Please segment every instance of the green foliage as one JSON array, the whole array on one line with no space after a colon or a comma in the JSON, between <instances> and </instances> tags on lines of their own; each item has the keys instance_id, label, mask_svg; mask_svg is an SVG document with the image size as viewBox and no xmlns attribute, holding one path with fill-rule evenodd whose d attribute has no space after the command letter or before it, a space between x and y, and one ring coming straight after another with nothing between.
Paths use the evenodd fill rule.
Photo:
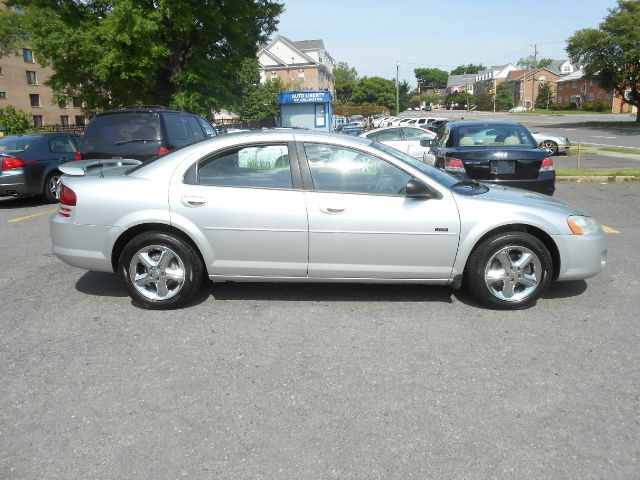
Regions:
<instances>
[{"instance_id":1,"label":"green foliage","mask_svg":"<svg viewBox=\"0 0 640 480\"><path fill-rule=\"evenodd\" d=\"M361 115L365 117L371 116L377 114L388 114L389 110L387 107L379 106L366 106L344 105L339 105L334 107L334 115L350 116L353 115Z\"/></svg>"},{"instance_id":2,"label":"green foliage","mask_svg":"<svg viewBox=\"0 0 640 480\"><path fill-rule=\"evenodd\" d=\"M168 105L208 116L211 110L235 102L241 93L235 77L244 59L255 57L257 44L265 41L276 28L278 15L283 11L283 5L271 0L235 0L231 2L210 2L206 0L159 0L151 2L140 0L62 0L23 0L27 12L21 17L22 26L28 34L38 62L53 67L54 73L49 82L56 92L80 97L89 112L125 105L154 104Z\"/></svg>"},{"instance_id":3,"label":"green foliage","mask_svg":"<svg viewBox=\"0 0 640 480\"><path fill-rule=\"evenodd\" d=\"M338 62L333 72L335 79L336 101L340 103L350 103L353 88L358 79L357 71L352 67L351 67L345 62Z\"/></svg>"},{"instance_id":4,"label":"green foliage","mask_svg":"<svg viewBox=\"0 0 640 480\"><path fill-rule=\"evenodd\" d=\"M476 96L476 102L477 110L484 111L493 111L493 95L480 94Z\"/></svg>"},{"instance_id":5,"label":"green foliage","mask_svg":"<svg viewBox=\"0 0 640 480\"><path fill-rule=\"evenodd\" d=\"M467 65L462 65L457 67L450 72L450 75L459 75L468 74L474 74L487 68L481 64L475 65L471 63Z\"/></svg>"},{"instance_id":6,"label":"green foliage","mask_svg":"<svg viewBox=\"0 0 640 480\"><path fill-rule=\"evenodd\" d=\"M423 89L430 87L431 88L446 88L448 77L449 74L445 71L435 68L415 68L414 73L419 87Z\"/></svg>"},{"instance_id":7,"label":"green foliage","mask_svg":"<svg viewBox=\"0 0 640 480\"><path fill-rule=\"evenodd\" d=\"M549 109L554 111L567 110L572 110L576 108L575 104L571 102L561 102L557 103L555 102L549 104Z\"/></svg>"},{"instance_id":8,"label":"green foliage","mask_svg":"<svg viewBox=\"0 0 640 480\"><path fill-rule=\"evenodd\" d=\"M552 88L550 82L540 82L538 88L538 92L535 103L535 108L547 108L554 101Z\"/></svg>"},{"instance_id":9,"label":"green foliage","mask_svg":"<svg viewBox=\"0 0 640 480\"><path fill-rule=\"evenodd\" d=\"M461 92L455 92L447 97L446 102L448 108L459 109L466 109L467 101L470 108L476 104L477 100L475 96Z\"/></svg>"},{"instance_id":10,"label":"green foliage","mask_svg":"<svg viewBox=\"0 0 640 480\"><path fill-rule=\"evenodd\" d=\"M256 58L251 58L245 60L242 64L240 71L237 76L237 81L241 89L241 97L235 107L235 111L243 121L262 120L277 117L279 113L278 98L278 94L285 90L285 86L279 79L273 80L269 80L264 83L260 83L259 63Z\"/></svg>"},{"instance_id":11,"label":"green foliage","mask_svg":"<svg viewBox=\"0 0 640 480\"><path fill-rule=\"evenodd\" d=\"M363 77L353 86L352 99L353 103L357 105L374 105L385 106L391 109L395 109L396 91L395 82L381 77Z\"/></svg>"},{"instance_id":12,"label":"green foliage","mask_svg":"<svg viewBox=\"0 0 640 480\"><path fill-rule=\"evenodd\" d=\"M611 112L611 103L603 102L583 102L581 105L581 110L587 111L598 112Z\"/></svg>"},{"instance_id":13,"label":"green foliage","mask_svg":"<svg viewBox=\"0 0 640 480\"><path fill-rule=\"evenodd\" d=\"M606 90L613 90L625 99L630 104L640 107L640 35L640 0L618 0L618 6L609 10L609 14L600 24L598 29L590 28L577 31L568 41L567 50L572 62L583 65L583 71L585 78L596 81L598 86ZM640 108L635 121L640 122Z\"/></svg>"},{"instance_id":14,"label":"green foliage","mask_svg":"<svg viewBox=\"0 0 640 480\"><path fill-rule=\"evenodd\" d=\"M509 83L503 82L497 86L496 90L495 101L495 107L497 111L507 110L513 108L514 104L513 88Z\"/></svg>"},{"instance_id":15,"label":"green foliage","mask_svg":"<svg viewBox=\"0 0 640 480\"><path fill-rule=\"evenodd\" d=\"M10 9L0 9L0 55L6 55L24 44L25 42L21 17L12 10Z\"/></svg>"},{"instance_id":16,"label":"green foliage","mask_svg":"<svg viewBox=\"0 0 640 480\"><path fill-rule=\"evenodd\" d=\"M6 135L13 135L25 133L33 130L31 124L31 120L28 114L16 109L12 105L8 105L5 107L0 107L0 124L4 126Z\"/></svg>"},{"instance_id":17,"label":"green foliage","mask_svg":"<svg viewBox=\"0 0 640 480\"><path fill-rule=\"evenodd\" d=\"M541 58L536 60L533 55L529 55L529 56L518 59L517 65L525 68L531 70L531 69L544 68L548 67L554 60L550 58Z\"/></svg>"}]
</instances>

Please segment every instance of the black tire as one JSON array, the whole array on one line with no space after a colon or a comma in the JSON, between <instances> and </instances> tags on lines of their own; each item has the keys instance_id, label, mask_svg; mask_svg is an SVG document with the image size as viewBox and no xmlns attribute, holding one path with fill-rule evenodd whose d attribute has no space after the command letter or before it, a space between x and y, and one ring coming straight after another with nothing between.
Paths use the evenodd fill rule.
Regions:
<instances>
[{"instance_id":1,"label":"black tire","mask_svg":"<svg viewBox=\"0 0 640 480\"><path fill-rule=\"evenodd\" d=\"M41 196L43 202L48 203L58 203L60 198L60 184L61 172L51 172L46 178L44 183L43 192Z\"/></svg>"},{"instance_id":2,"label":"black tire","mask_svg":"<svg viewBox=\"0 0 640 480\"><path fill-rule=\"evenodd\" d=\"M549 154L550 155L556 155L558 152L558 144L555 142L551 140L546 140L542 142L540 146L546 150Z\"/></svg>"},{"instance_id":3,"label":"black tire","mask_svg":"<svg viewBox=\"0 0 640 480\"><path fill-rule=\"evenodd\" d=\"M497 309L523 309L532 306L548 287L552 279L553 261L545 245L535 237L527 233L515 232L506 232L489 237L477 246L469 257L465 270L465 282L477 300L489 307Z\"/></svg>"},{"instance_id":4,"label":"black tire","mask_svg":"<svg viewBox=\"0 0 640 480\"><path fill-rule=\"evenodd\" d=\"M119 274L129 294L135 303L147 309L171 309L183 306L189 301L198 290L202 284L204 272L203 263L194 248L188 243L180 238L170 234L159 232L148 232L139 235L130 240L121 253L118 266Z\"/></svg>"}]
</instances>

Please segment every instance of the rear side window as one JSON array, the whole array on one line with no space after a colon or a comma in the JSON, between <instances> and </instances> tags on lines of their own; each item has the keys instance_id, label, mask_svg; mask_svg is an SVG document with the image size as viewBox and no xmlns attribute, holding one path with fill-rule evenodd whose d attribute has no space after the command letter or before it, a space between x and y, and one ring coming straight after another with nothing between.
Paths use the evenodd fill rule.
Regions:
<instances>
[{"instance_id":1,"label":"rear side window","mask_svg":"<svg viewBox=\"0 0 640 480\"><path fill-rule=\"evenodd\" d=\"M191 137L189 133L190 128L187 126L186 117L175 114L169 114L164 116L164 120L167 133L167 137L170 144L175 145L183 144L189 142Z\"/></svg>"},{"instance_id":2,"label":"rear side window","mask_svg":"<svg viewBox=\"0 0 640 480\"><path fill-rule=\"evenodd\" d=\"M71 137L65 136L52 138L49 142L49 148L52 153L70 153L76 151L76 146Z\"/></svg>"},{"instance_id":3,"label":"rear side window","mask_svg":"<svg viewBox=\"0 0 640 480\"><path fill-rule=\"evenodd\" d=\"M208 137L212 137L216 136L216 132L214 128L209 122L202 118L198 117L198 120L205 132L207 136Z\"/></svg>"},{"instance_id":4,"label":"rear side window","mask_svg":"<svg viewBox=\"0 0 640 480\"><path fill-rule=\"evenodd\" d=\"M10 137L0 138L0 152L7 151L22 151L27 149L32 143L36 141L39 137L35 136L20 136L18 137Z\"/></svg>"},{"instance_id":5,"label":"rear side window","mask_svg":"<svg viewBox=\"0 0 640 480\"><path fill-rule=\"evenodd\" d=\"M190 169L185 175L184 183L213 186L280 188L292 188L292 181L288 148L284 145L270 145L248 146L228 150L203 160Z\"/></svg>"},{"instance_id":6,"label":"rear side window","mask_svg":"<svg viewBox=\"0 0 640 480\"><path fill-rule=\"evenodd\" d=\"M160 132L159 117L155 114L133 113L131 114L119 114L99 116L95 117L88 125L83 137L83 143L112 143L131 140L150 140L155 141L160 140Z\"/></svg>"},{"instance_id":7,"label":"rear side window","mask_svg":"<svg viewBox=\"0 0 640 480\"><path fill-rule=\"evenodd\" d=\"M204 132L200 125L196 117L188 116L186 118L192 134L193 138L197 140L201 140L205 138Z\"/></svg>"}]
</instances>

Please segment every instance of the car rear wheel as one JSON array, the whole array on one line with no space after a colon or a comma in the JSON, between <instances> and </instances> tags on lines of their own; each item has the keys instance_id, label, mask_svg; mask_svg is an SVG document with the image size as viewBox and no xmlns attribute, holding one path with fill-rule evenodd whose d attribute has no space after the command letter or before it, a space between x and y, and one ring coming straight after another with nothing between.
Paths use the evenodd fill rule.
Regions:
<instances>
[{"instance_id":1,"label":"car rear wheel","mask_svg":"<svg viewBox=\"0 0 640 480\"><path fill-rule=\"evenodd\" d=\"M42 200L47 203L58 203L60 199L60 188L61 174L58 172L53 172L47 176L44 185L44 189L42 195Z\"/></svg>"},{"instance_id":2,"label":"car rear wheel","mask_svg":"<svg viewBox=\"0 0 640 480\"><path fill-rule=\"evenodd\" d=\"M477 246L469 258L465 272L465 281L476 298L485 305L498 309L522 309L533 305L550 284L553 270L552 259L545 245L535 237L527 233L509 232L490 237Z\"/></svg>"},{"instance_id":3,"label":"car rear wheel","mask_svg":"<svg viewBox=\"0 0 640 480\"><path fill-rule=\"evenodd\" d=\"M550 140L546 140L542 142L541 147L545 149L551 155L556 155L558 152L558 144L555 142Z\"/></svg>"},{"instance_id":4,"label":"car rear wheel","mask_svg":"<svg viewBox=\"0 0 640 480\"><path fill-rule=\"evenodd\" d=\"M195 250L190 244L175 236L159 232L149 232L136 236L126 245L119 259L119 273L133 301L146 309L168 309L180 307L187 303L197 291L202 283L203 277L203 264Z\"/></svg>"}]
</instances>

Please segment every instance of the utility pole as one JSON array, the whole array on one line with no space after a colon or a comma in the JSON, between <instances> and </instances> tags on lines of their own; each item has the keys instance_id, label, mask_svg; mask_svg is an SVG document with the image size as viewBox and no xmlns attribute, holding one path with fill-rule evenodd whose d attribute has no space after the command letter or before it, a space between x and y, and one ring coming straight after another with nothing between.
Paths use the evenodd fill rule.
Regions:
<instances>
[{"instance_id":1,"label":"utility pole","mask_svg":"<svg viewBox=\"0 0 640 480\"><path fill-rule=\"evenodd\" d=\"M397 69L396 70L396 115L400 114L399 113L399 69L400 63L399 60L396 64Z\"/></svg>"},{"instance_id":2,"label":"utility pole","mask_svg":"<svg viewBox=\"0 0 640 480\"><path fill-rule=\"evenodd\" d=\"M532 76L532 111L535 111L535 76L537 68L537 45L534 45L534 60Z\"/></svg>"},{"instance_id":3,"label":"utility pole","mask_svg":"<svg viewBox=\"0 0 640 480\"><path fill-rule=\"evenodd\" d=\"M468 90L467 70L467 67L466 66L464 71L465 79L465 92L466 106L466 110L469 111L469 107Z\"/></svg>"}]
</instances>

